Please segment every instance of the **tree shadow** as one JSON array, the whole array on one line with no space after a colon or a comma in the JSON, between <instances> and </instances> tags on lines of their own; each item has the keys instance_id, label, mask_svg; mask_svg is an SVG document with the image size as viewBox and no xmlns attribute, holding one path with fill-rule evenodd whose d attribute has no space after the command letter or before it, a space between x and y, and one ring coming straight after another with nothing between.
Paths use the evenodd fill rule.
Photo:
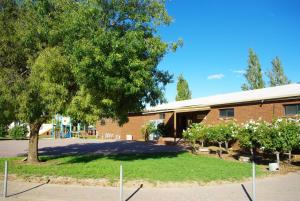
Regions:
<instances>
[{"instance_id":1,"label":"tree shadow","mask_svg":"<svg viewBox=\"0 0 300 201\"><path fill-rule=\"evenodd\" d=\"M129 154L150 153L173 152L180 152L184 150L184 148L180 146L176 146L158 145L152 143L133 141L117 141L113 142L102 142L96 143L72 144L64 146L46 147L38 149L41 156L51 156L70 155L93 154L101 154L105 155L118 154Z\"/></svg>"},{"instance_id":2,"label":"tree shadow","mask_svg":"<svg viewBox=\"0 0 300 201\"><path fill-rule=\"evenodd\" d=\"M77 156L71 158L66 162L61 164L83 163L87 163L98 159L105 158L112 159L118 161L124 161L143 160L151 158L153 159L166 157L170 158L175 157L180 154L186 151L183 147L179 146L155 145L157 144L143 142L131 141L116 141L114 142L91 143L79 144L74 144L63 146L50 147L46 147L39 149L40 158L41 162L49 161L54 159L63 158L69 156Z\"/></svg>"},{"instance_id":3,"label":"tree shadow","mask_svg":"<svg viewBox=\"0 0 300 201\"><path fill-rule=\"evenodd\" d=\"M61 165L68 164L83 163L88 163L92 161L104 158L113 160L118 161L128 161L143 160L152 159L169 158L173 158L185 152L178 152L174 153L166 152L164 153L151 153L131 154L123 154L103 155L86 155L76 156L71 158L65 162L63 163L58 164ZM57 157L52 158L51 156L50 160L58 158L59 157ZM65 156L61 156L60 158L63 157Z\"/></svg>"},{"instance_id":4,"label":"tree shadow","mask_svg":"<svg viewBox=\"0 0 300 201\"><path fill-rule=\"evenodd\" d=\"M49 183L50 181L49 179L47 182L40 184L36 186L30 188L17 193L12 194L7 196L7 197L11 197L24 193L35 189L45 185Z\"/></svg>"}]
</instances>

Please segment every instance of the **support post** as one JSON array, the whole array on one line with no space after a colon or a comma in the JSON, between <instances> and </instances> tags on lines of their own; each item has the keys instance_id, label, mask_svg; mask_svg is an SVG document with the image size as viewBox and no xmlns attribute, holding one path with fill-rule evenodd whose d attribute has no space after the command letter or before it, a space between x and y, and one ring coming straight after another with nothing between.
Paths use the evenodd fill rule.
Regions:
<instances>
[{"instance_id":1,"label":"support post","mask_svg":"<svg viewBox=\"0 0 300 201\"><path fill-rule=\"evenodd\" d=\"M8 163L6 160L5 162L4 169L5 167L4 172L4 177L3 192L3 198L6 198L7 196L7 188L8 174Z\"/></svg>"},{"instance_id":2,"label":"support post","mask_svg":"<svg viewBox=\"0 0 300 201\"><path fill-rule=\"evenodd\" d=\"M176 143L177 131L177 116L176 118L177 115L175 110L174 112L174 143Z\"/></svg>"},{"instance_id":3,"label":"support post","mask_svg":"<svg viewBox=\"0 0 300 201\"><path fill-rule=\"evenodd\" d=\"M120 196L119 199L120 197L119 201L123 201L123 172L122 163L120 166Z\"/></svg>"},{"instance_id":4,"label":"support post","mask_svg":"<svg viewBox=\"0 0 300 201\"><path fill-rule=\"evenodd\" d=\"M254 156L254 152L253 152L252 167L252 201L256 201L256 185L255 180L256 174L255 165Z\"/></svg>"}]
</instances>

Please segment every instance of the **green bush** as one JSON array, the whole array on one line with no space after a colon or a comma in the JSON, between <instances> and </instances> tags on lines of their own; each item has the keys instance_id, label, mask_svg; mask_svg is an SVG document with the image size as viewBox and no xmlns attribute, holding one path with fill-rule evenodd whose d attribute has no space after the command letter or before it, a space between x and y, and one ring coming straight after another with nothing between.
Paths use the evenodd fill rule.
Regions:
<instances>
[{"instance_id":1,"label":"green bush","mask_svg":"<svg viewBox=\"0 0 300 201\"><path fill-rule=\"evenodd\" d=\"M276 154L277 158L277 162L279 165L279 154L285 152L289 152L289 162L291 159L291 154L292 150L299 148L300 138L300 124L292 119L278 119L274 121L271 124L268 129L265 129L265 132L262 132L261 139L262 149L266 151L269 151Z\"/></svg>"},{"instance_id":2,"label":"green bush","mask_svg":"<svg viewBox=\"0 0 300 201\"><path fill-rule=\"evenodd\" d=\"M0 137L5 137L7 134L7 130L6 132L5 126L1 125L0 126Z\"/></svg>"},{"instance_id":3,"label":"green bush","mask_svg":"<svg viewBox=\"0 0 300 201\"><path fill-rule=\"evenodd\" d=\"M196 148L196 145L197 141L200 141L202 145L202 147L204 142L207 138L206 132L207 134L206 128L208 128L204 125L199 123L193 123L188 129L183 132L183 136L191 145L193 149L194 152Z\"/></svg>"},{"instance_id":4,"label":"green bush","mask_svg":"<svg viewBox=\"0 0 300 201\"><path fill-rule=\"evenodd\" d=\"M145 123L142 127L141 131L144 137L145 141L148 141L149 140L149 136L151 133L155 133L157 130L157 129L154 122L149 122Z\"/></svg>"},{"instance_id":5,"label":"green bush","mask_svg":"<svg viewBox=\"0 0 300 201\"><path fill-rule=\"evenodd\" d=\"M9 130L9 136L13 139L22 139L26 138L26 134L28 133L27 127L24 125L20 126L16 126L13 128Z\"/></svg>"}]
</instances>

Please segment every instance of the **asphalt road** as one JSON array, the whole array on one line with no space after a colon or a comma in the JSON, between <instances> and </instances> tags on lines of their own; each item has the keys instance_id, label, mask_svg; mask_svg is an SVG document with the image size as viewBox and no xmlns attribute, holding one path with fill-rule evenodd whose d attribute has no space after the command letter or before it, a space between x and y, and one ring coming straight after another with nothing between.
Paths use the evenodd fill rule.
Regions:
<instances>
[{"instance_id":1,"label":"asphalt road","mask_svg":"<svg viewBox=\"0 0 300 201\"><path fill-rule=\"evenodd\" d=\"M39 154L42 155L58 156L65 155L90 154L107 154L130 153L146 153L169 152L175 152L182 151L182 148L178 146L172 146L158 145L150 143L141 142L135 141L106 141L83 139L78 139L75 138L71 139L39 139ZM26 156L28 149L28 140L0 140L0 157Z\"/></svg>"},{"instance_id":2,"label":"asphalt road","mask_svg":"<svg viewBox=\"0 0 300 201\"><path fill-rule=\"evenodd\" d=\"M156 188L144 186L140 188L138 183L136 188L124 188L124 200L129 201L202 201L247 201L251 200L251 183L249 180L248 182L205 186L181 187L172 187L166 188L156 187ZM4 199L8 201L83 201L87 200L100 201L115 201L119 200L119 191L118 187L103 187L91 186L69 185L46 184L15 182L9 182L8 189L9 198ZM257 192L256 201L300 201L300 172L294 172L286 175L276 176L260 179L257 180Z\"/></svg>"}]
</instances>

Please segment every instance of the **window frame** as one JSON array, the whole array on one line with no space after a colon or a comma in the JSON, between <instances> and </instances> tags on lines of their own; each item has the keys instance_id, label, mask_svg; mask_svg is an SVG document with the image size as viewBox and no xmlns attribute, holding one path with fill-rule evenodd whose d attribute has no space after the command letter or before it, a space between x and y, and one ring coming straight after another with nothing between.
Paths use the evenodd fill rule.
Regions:
<instances>
[{"instance_id":1,"label":"window frame","mask_svg":"<svg viewBox=\"0 0 300 201\"><path fill-rule=\"evenodd\" d=\"M165 118L165 113L159 113L159 119L160 119L164 120Z\"/></svg>"},{"instance_id":2,"label":"window frame","mask_svg":"<svg viewBox=\"0 0 300 201\"><path fill-rule=\"evenodd\" d=\"M234 118L235 114L235 112L234 108L221 108L223 109L219 109L219 118L222 119L230 119ZM233 111L233 115L232 116L228 116L228 111L231 110ZM220 111L227 111L226 114L226 116L222 116L221 114L223 113Z\"/></svg>"},{"instance_id":3,"label":"window frame","mask_svg":"<svg viewBox=\"0 0 300 201\"><path fill-rule=\"evenodd\" d=\"M287 116L299 116L300 114L300 103L295 103L297 104L287 104L283 105L284 107L284 115ZM287 106L296 106L297 107L296 112L296 114L287 114Z\"/></svg>"}]
</instances>

